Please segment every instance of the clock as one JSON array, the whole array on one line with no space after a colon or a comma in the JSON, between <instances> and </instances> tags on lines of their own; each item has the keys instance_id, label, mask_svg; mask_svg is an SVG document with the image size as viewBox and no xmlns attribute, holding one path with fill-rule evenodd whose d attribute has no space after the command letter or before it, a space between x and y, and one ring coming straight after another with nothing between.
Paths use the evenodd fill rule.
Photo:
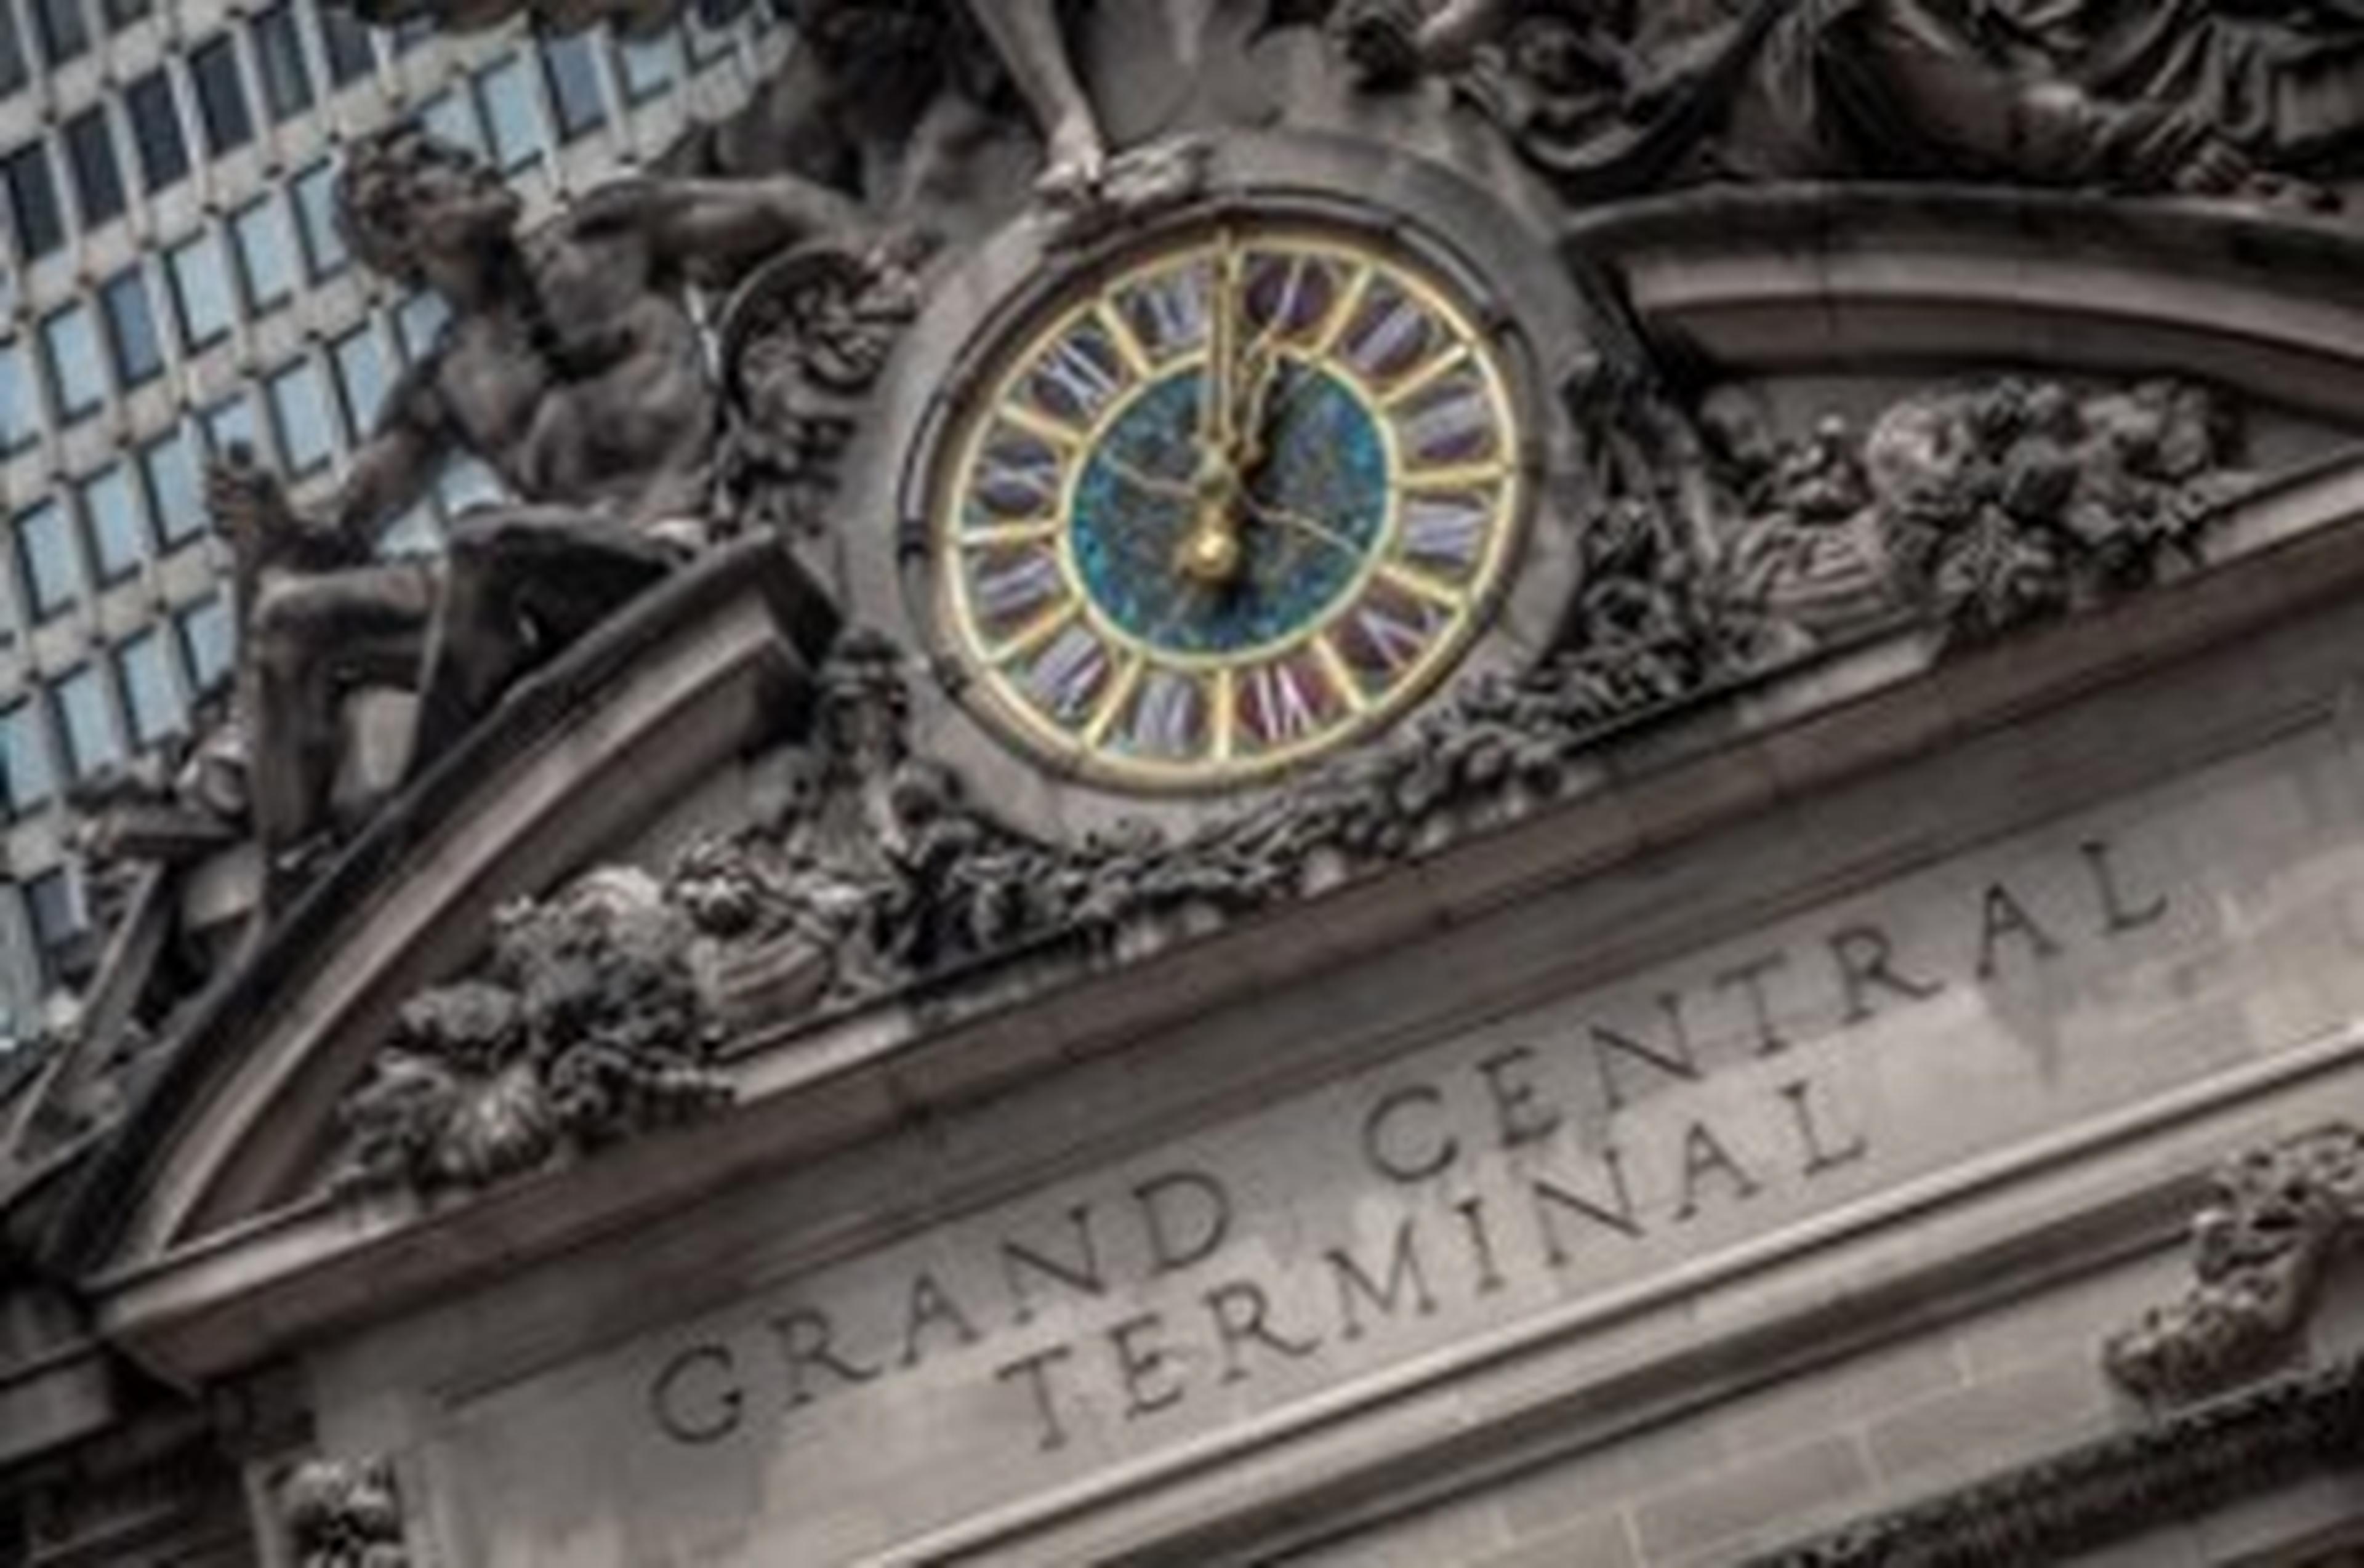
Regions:
<instances>
[{"instance_id":1,"label":"clock","mask_svg":"<svg viewBox=\"0 0 2364 1568\"><path fill-rule=\"evenodd\" d=\"M956 700L1009 744L1058 772L1136 795L1203 792L1257 783L1371 735L1419 702L1479 636L1519 556L1528 504L1526 413L1510 345L1450 268L1397 228L1237 210L1171 224L1042 291L987 337L967 384L974 390L930 459L919 611Z\"/></svg>"}]
</instances>

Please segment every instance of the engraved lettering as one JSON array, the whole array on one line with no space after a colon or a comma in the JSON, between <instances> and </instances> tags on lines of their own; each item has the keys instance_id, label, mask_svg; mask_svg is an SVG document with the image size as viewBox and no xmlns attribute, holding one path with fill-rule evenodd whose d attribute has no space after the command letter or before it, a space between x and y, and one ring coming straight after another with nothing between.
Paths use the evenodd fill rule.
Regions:
<instances>
[{"instance_id":1,"label":"engraved lettering","mask_svg":"<svg viewBox=\"0 0 2364 1568\"><path fill-rule=\"evenodd\" d=\"M1701 1186L1709 1177L1720 1174L1732 1190L1736 1201L1746 1201L1757 1193L1761 1184L1748 1174L1705 1123L1693 1121L1686 1136L1680 1201L1674 1217L1678 1221L1689 1220L1699 1213Z\"/></svg>"},{"instance_id":2,"label":"engraved lettering","mask_svg":"<svg viewBox=\"0 0 2364 1568\"><path fill-rule=\"evenodd\" d=\"M1389 1129L1400 1113L1416 1107L1441 1108L1444 1096L1432 1085L1413 1084L1391 1092L1377 1101L1364 1119L1362 1142L1366 1157L1374 1170L1399 1183L1415 1183L1433 1178L1452 1165L1459 1154L1457 1140L1444 1134L1425 1145L1425 1157L1407 1150L1413 1135L1406 1133L1401 1142L1391 1138Z\"/></svg>"},{"instance_id":3,"label":"engraved lettering","mask_svg":"<svg viewBox=\"0 0 2364 1568\"><path fill-rule=\"evenodd\" d=\"M1797 1131L1806 1157L1803 1173L1809 1178L1863 1159L1868 1152L1868 1136L1859 1130L1846 1145L1834 1149L1829 1144L1814 1107L1812 1083L1802 1080L1781 1087L1779 1093L1790 1104Z\"/></svg>"},{"instance_id":4,"label":"engraved lettering","mask_svg":"<svg viewBox=\"0 0 2364 1568\"><path fill-rule=\"evenodd\" d=\"M1154 1273L1165 1274L1191 1266L1213 1255L1226 1240L1232 1213L1229 1194L1221 1182L1210 1174L1187 1170L1147 1181L1133 1189L1152 1255ZM1197 1234L1190 1234L1194 1208Z\"/></svg>"},{"instance_id":5,"label":"engraved lettering","mask_svg":"<svg viewBox=\"0 0 2364 1568\"><path fill-rule=\"evenodd\" d=\"M808 1403L816 1396L806 1385L806 1371L816 1367L825 1370L848 1385L870 1381L880 1374L881 1367L865 1367L847 1359L833 1348L833 1328L828 1317L816 1309L800 1308L775 1320L772 1326L780 1342L786 1365L789 1387L788 1405L792 1409Z\"/></svg>"},{"instance_id":6,"label":"engraved lettering","mask_svg":"<svg viewBox=\"0 0 2364 1568\"><path fill-rule=\"evenodd\" d=\"M1070 1361L1070 1347L1061 1343L998 1368L994 1375L998 1382L1025 1381L1042 1430L1037 1450L1048 1452L1063 1448L1067 1440L1065 1428L1059 1416L1059 1404L1053 1387L1052 1368Z\"/></svg>"},{"instance_id":7,"label":"engraved lettering","mask_svg":"<svg viewBox=\"0 0 2364 1568\"><path fill-rule=\"evenodd\" d=\"M1853 1026L1877 1015L1869 995L1875 986L1912 1002L1932 998L1944 990L1943 982L1918 980L1900 973L1895 964L1891 940L1885 931L1873 925L1857 925L1834 932L1828 940L1829 950L1838 968L1845 995L1845 1022Z\"/></svg>"},{"instance_id":8,"label":"engraved lettering","mask_svg":"<svg viewBox=\"0 0 2364 1568\"><path fill-rule=\"evenodd\" d=\"M1035 1309L1029 1284L1029 1274L1043 1276L1082 1295L1104 1295L1105 1284L1091 1223L1091 1206L1077 1203L1067 1213L1073 1235L1073 1250L1069 1260L1054 1258L1017 1241L1004 1239L1000 1248L1005 1280L1015 1306L1015 1320L1020 1327L1031 1321Z\"/></svg>"},{"instance_id":9,"label":"engraved lettering","mask_svg":"<svg viewBox=\"0 0 2364 1568\"><path fill-rule=\"evenodd\" d=\"M1163 1330L1163 1318L1151 1311L1127 1319L1109 1329L1107 1337L1115 1357L1126 1396L1127 1419L1137 1418L1174 1406L1182 1400L1185 1392L1172 1373L1173 1361L1163 1345L1153 1340Z\"/></svg>"},{"instance_id":10,"label":"engraved lettering","mask_svg":"<svg viewBox=\"0 0 2364 1568\"><path fill-rule=\"evenodd\" d=\"M2147 903L2130 904L2113 866L2113 848L2106 840L2097 840L2083 843L2079 848L2093 883L2103 914L2105 933L2113 937L2151 926L2165 917L2169 907L2169 896L2163 893L2154 895Z\"/></svg>"},{"instance_id":11,"label":"engraved lettering","mask_svg":"<svg viewBox=\"0 0 2364 1568\"><path fill-rule=\"evenodd\" d=\"M1332 1270L1337 1294L1342 1338L1353 1342L1365 1335L1359 1304L1366 1304L1392 1318L1397 1313L1409 1288L1414 1309L1422 1316L1431 1316L1437 1308L1417 1251L1414 1223L1409 1215L1399 1221L1383 1284L1374 1282L1347 1250L1333 1247L1324 1256Z\"/></svg>"},{"instance_id":12,"label":"engraved lettering","mask_svg":"<svg viewBox=\"0 0 2364 1568\"><path fill-rule=\"evenodd\" d=\"M1544 1240L1546 1260L1554 1269L1566 1268L1572 1260L1553 1216L1562 1211L1634 1240L1644 1233L1635 1217L1634 1202L1624 1173L1621 1151L1611 1146L1603 1150L1600 1157L1612 1203L1588 1197L1547 1179L1536 1178L1529 1183L1540 1234Z\"/></svg>"},{"instance_id":13,"label":"engraved lettering","mask_svg":"<svg viewBox=\"0 0 2364 1568\"><path fill-rule=\"evenodd\" d=\"M1589 1027L1594 1044L1594 1057L1609 1107L1613 1112L1623 1108L1628 1102L1612 1064L1612 1052L1622 1054L1674 1077L1695 1082L1701 1076L1693 1056L1679 995L1670 992L1660 996L1657 1002L1667 1022L1666 1047L1661 1051L1631 1036L1596 1023Z\"/></svg>"},{"instance_id":14,"label":"engraved lettering","mask_svg":"<svg viewBox=\"0 0 2364 1568\"><path fill-rule=\"evenodd\" d=\"M2000 946L2007 938L2024 941L2032 956L2040 962L2057 956L2060 945L2026 909L2002 883L1990 884L1984 895L1977 975L1982 981L1993 979L1999 971Z\"/></svg>"},{"instance_id":15,"label":"engraved lettering","mask_svg":"<svg viewBox=\"0 0 2364 1568\"><path fill-rule=\"evenodd\" d=\"M1492 1093L1501 1146L1505 1151L1548 1139L1563 1124L1559 1111L1537 1104L1534 1084L1520 1073L1535 1057L1532 1048L1519 1047L1498 1053L1478 1064Z\"/></svg>"},{"instance_id":16,"label":"engraved lettering","mask_svg":"<svg viewBox=\"0 0 2364 1568\"><path fill-rule=\"evenodd\" d=\"M1221 1380L1225 1384L1240 1383L1251 1375L1243 1362L1243 1348L1251 1343L1259 1344L1287 1359L1299 1360L1316 1354L1320 1348L1320 1340L1293 1340L1270 1326L1270 1302L1262 1286L1249 1280L1224 1284L1208 1292L1204 1299L1218 1333L1225 1363Z\"/></svg>"},{"instance_id":17,"label":"engraved lettering","mask_svg":"<svg viewBox=\"0 0 2364 1568\"><path fill-rule=\"evenodd\" d=\"M922 1271L914 1276L909 1296L904 1352L900 1363L907 1369L919 1365L924 1356L922 1340L931 1328L940 1326L951 1329L964 1346L976 1343L979 1336L954 1299L945 1292L931 1273Z\"/></svg>"},{"instance_id":18,"label":"engraved lettering","mask_svg":"<svg viewBox=\"0 0 2364 1568\"><path fill-rule=\"evenodd\" d=\"M674 1440L690 1446L707 1446L727 1438L740 1429L745 1397L738 1381L735 1359L728 1347L706 1343L676 1354L660 1373L651 1387L651 1410L659 1429Z\"/></svg>"},{"instance_id":19,"label":"engraved lettering","mask_svg":"<svg viewBox=\"0 0 2364 1568\"><path fill-rule=\"evenodd\" d=\"M1767 984L1771 976L1788 968L1788 954L1777 951L1719 973L1712 982L1719 990L1739 989L1745 995L1756 1035L1758 1055L1770 1056L1788 1049L1790 1042L1779 1033Z\"/></svg>"}]
</instances>

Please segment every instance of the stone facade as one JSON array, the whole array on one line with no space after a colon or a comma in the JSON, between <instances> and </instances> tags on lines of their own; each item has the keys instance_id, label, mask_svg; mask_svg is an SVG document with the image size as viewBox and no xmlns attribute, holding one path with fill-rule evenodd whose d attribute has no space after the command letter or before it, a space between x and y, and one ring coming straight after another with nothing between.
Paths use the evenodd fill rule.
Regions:
<instances>
[{"instance_id":1,"label":"stone facade","mask_svg":"<svg viewBox=\"0 0 2364 1568\"><path fill-rule=\"evenodd\" d=\"M2347 152L2364 112L2364 18L2349 7L1754 6L1626 19L1518 0L972 6L808 0L783 74L664 172L608 186L537 228L481 161L405 130L355 147L339 196L358 255L450 297L456 326L337 495L316 506L240 462L208 486L260 606L241 699L251 809L214 810L203 777L117 806L116 952L86 1031L1 1098L0 1519L27 1560L623 1567L690 1562L1596 1565L2336 1562L2359 1544L2356 1118L2364 1086L2364 793L2353 696L2364 639L2364 319ZM366 546L427 462L448 450L500 468L516 500L462 530L440 572L389 572ZM207 879L243 856L265 896L208 973L174 962ZM510 7L429 6L463 29Z\"/></svg>"}]
</instances>

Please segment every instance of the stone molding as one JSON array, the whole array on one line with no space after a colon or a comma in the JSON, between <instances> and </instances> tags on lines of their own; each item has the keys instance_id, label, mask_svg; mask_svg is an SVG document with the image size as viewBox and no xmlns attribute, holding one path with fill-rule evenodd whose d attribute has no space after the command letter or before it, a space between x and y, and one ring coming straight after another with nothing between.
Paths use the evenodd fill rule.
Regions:
<instances>
[{"instance_id":1,"label":"stone molding","mask_svg":"<svg viewBox=\"0 0 2364 1568\"><path fill-rule=\"evenodd\" d=\"M2253 1150L2227 1162L2215 1176L2212 1201L2193 1219L2191 1229L2195 1283L2182 1299L2150 1310L2139 1322L2111 1337L2102 1349L2103 1365L2120 1385L2148 1400L2176 1402L2202 1397L2254 1374L2292 1349L2316 1304L2326 1265L2354 1238L2364 1217L2364 1130L2341 1122L2274 1146Z\"/></svg>"},{"instance_id":2,"label":"stone molding","mask_svg":"<svg viewBox=\"0 0 2364 1568\"><path fill-rule=\"evenodd\" d=\"M2315 1474L2347 1469L2364 1461L2364 1360L2353 1359L2190 1409L2161 1422L2111 1435L1935 1498L1856 1523L1815 1540L1749 1560L1744 1568L2005 1568L2059 1561Z\"/></svg>"}]
</instances>

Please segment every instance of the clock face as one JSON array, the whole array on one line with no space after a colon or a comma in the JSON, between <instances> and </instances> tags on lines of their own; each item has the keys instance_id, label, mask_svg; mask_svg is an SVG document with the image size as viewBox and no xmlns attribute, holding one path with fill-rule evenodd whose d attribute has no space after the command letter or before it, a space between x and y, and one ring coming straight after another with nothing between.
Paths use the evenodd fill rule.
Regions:
<instances>
[{"instance_id":1,"label":"clock face","mask_svg":"<svg viewBox=\"0 0 2364 1568\"><path fill-rule=\"evenodd\" d=\"M1503 349L1440 272L1397 241L1344 228L1234 217L1174 232L1044 306L1006 338L984 371L984 396L947 446L930 520L932 613L965 702L1004 735L1064 770L1138 791L1202 789L1258 780L1366 734L1413 704L1467 648L1513 559L1525 507L1520 409Z\"/></svg>"}]
</instances>

